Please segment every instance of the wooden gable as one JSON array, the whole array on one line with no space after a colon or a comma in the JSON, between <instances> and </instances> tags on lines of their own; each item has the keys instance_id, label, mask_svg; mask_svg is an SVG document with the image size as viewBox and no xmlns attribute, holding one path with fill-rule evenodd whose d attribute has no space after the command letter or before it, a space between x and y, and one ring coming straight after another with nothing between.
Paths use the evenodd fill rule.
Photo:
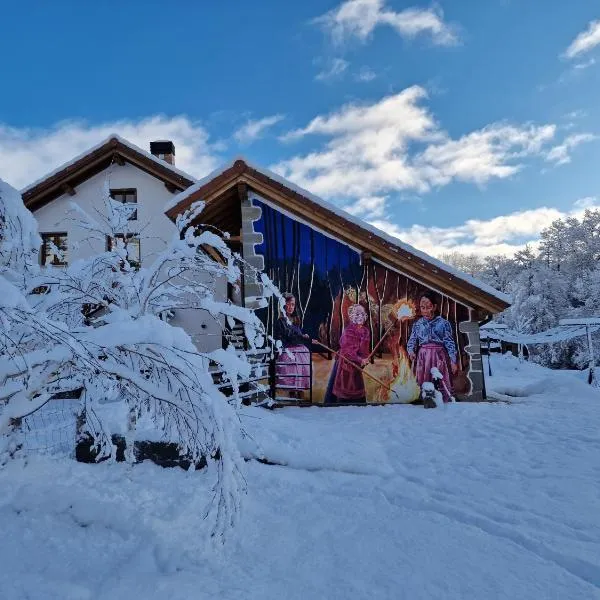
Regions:
<instances>
[{"instance_id":1,"label":"wooden gable","mask_svg":"<svg viewBox=\"0 0 600 600\"><path fill-rule=\"evenodd\" d=\"M167 163L156 158L115 136L47 176L26 189L22 193L23 202L29 210L34 211L64 194L75 195L77 186L108 167L113 163L120 165L129 163L143 171L150 174L163 182L169 191L173 193L182 191L194 184L195 180Z\"/></svg>"},{"instance_id":2,"label":"wooden gable","mask_svg":"<svg viewBox=\"0 0 600 600\"><path fill-rule=\"evenodd\" d=\"M201 200L207 204L201 216L202 223L215 226L234 235L239 232L241 202L250 190L256 192L275 207L337 239L367 254L376 260L452 297L474 309L476 318L483 319L489 315L501 312L509 306L509 302L486 286L478 285L477 281L470 282L467 275L461 276L449 267L447 269L438 261L416 250L412 252L402 243L394 243L384 234L379 235L371 229L345 217L338 212L323 205L308 193L304 194L292 185L288 186L280 180L252 167L242 160L236 160L232 166L206 181L196 185L176 198L176 203L165 212L172 220L194 202Z\"/></svg>"}]
</instances>

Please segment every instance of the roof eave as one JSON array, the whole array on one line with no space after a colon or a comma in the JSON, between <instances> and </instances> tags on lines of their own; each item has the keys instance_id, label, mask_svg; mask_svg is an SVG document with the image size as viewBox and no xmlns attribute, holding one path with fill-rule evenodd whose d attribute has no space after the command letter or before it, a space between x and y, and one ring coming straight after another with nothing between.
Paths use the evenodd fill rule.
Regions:
<instances>
[{"instance_id":1,"label":"roof eave","mask_svg":"<svg viewBox=\"0 0 600 600\"><path fill-rule=\"evenodd\" d=\"M32 210L36 210L61 195L63 186L71 181L79 178L85 180L95 174L93 169L107 161L114 160L114 156L119 156L127 162L149 173L180 190L184 190L194 184L195 180L175 171L165 164L164 166L157 161L149 160L148 157L117 137L111 137L104 143L94 148L63 168L58 170L22 191L23 204ZM90 173L88 178L85 173Z\"/></svg>"},{"instance_id":2,"label":"roof eave","mask_svg":"<svg viewBox=\"0 0 600 600\"><path fill-rule=\"evenodd\" d=\"M193 203L199 200L203 200L218 194L220 190L224 190L230 187L231 183L247 171L249 167L245 161L238 159L224 169L218 170L216 175L211 174L196 184L190 189L184 190L181 195L184 196L178 201L177 201L164 212L173 221Z\"/></svg>"},{"instance_id":3,"label":"roof eave","mask_svg":"<svg viewBox=\"0 0 600 600\"><path fill-rule=\"evenodd\" d=\"M431 284L433 279L439 287L457 286L463 289L462 300L487 313L498 314L510 306L508 299L490 293L475 284L444 269L440 265L429 262L423 252L415 254L356 223L352 223L352 227L360 229L360 238L346 236L354 245L376 247L378 258L387 257L390 262ZM194 202L201 200L209 202L238 181L246 183L259 191L262 186L270 188L283 196L297 197L301 204L310 204L310 211L297 215L314 222L314 213L320 213L324 216L319 221L321 225L339 221L344 218L325 207L258 169L249 165L243 159L239 159L220 171L213 179L207 178L198 184L191 190L187 190L181 193L181 199L168 209L165 214L173 220ZM335 231L337 237L344 237L343 232Z\"/></svg>"}]
</instances>

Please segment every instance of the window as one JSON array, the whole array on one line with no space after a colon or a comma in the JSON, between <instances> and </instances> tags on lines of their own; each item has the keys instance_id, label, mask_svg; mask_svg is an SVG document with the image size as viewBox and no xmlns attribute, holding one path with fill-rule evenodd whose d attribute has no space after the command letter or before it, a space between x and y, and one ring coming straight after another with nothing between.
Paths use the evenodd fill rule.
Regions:
<instances>
[{"instance_id":1,"label":"window","mask_svg":"<svg viewBox=\"0 0 600 600\"><path fill-rule=\"evenodd\" d=\"M67 233L41 233L42 243L41 259L42 265L65 266L68 264L67 259Z\"/></svg>"},{"instance_id":2,"label":"window","mask_svg":"<svg viewBox=\"0 0 600 600\"><path fill-rule=\"evenodd\" d=\"M31 290L31 294L38 295L42 295L47 293L50 291L50 287L46 285L42 285L34 288Z\"/></svg>"},{"instance_id":3,"label":"window","mask_svg":"<svg viewBox=\"0 0 600 600\"><path fill-rule=\"evenodd\" d=\"M129 206L131 212L127 219L130 221L137 220L137 190L134 188L130 188L126 189L110 189L110 197L117 201Z\"/></svg>"},{"instance_id":4,"label":"window","mask_svg":"<svg viewBox=\"0 0 600 600\"><path fill-rule=\"evenodd\" d=\"M116 234L115 238L109 237L107 239L107 250L112 251L115 247L115 241L120 242L124 247L126 249L128 261L132 267L139 268L141 264L140 241L139 237L135 234Z\"/></svg>"}]
</instances>

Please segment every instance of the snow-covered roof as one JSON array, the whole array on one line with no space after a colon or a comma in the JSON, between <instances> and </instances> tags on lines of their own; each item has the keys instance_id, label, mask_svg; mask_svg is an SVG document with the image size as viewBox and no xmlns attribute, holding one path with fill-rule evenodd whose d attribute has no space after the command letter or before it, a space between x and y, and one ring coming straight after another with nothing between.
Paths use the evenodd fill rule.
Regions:
<instances>
[{"instance_id":1,"label":"snow-covered roof","mask_svg":"<svg viewBox=\"0 0 600 600\"><path fill-rule=\"evenodd\" d=\"M209 182L234 167L235 163L239 161L243 162L251 168L262 172L266 175L269 171L255 166L240 155L235 157L233 160L220 166L201 179L197 179L193 185L169 199L164 208L166 213L176 207L180 202L184 201L187 197L196 192ZM287 180L281 178L283 183Z\"/></svg>"},{"instance_id":2,"label":"snow-covered roof","mask_svg":"<svg viewBox=\"0 0 600 600\"><path fill-rule=\"evenodd\" d=\"M177 176L182 177L192 182L197 182L195 177L146 151L117 134L111 134L100 142L76 156L27 186L20 191L24 194L54 176L67 169L94 152L109 144L111 140L115 140L124 146L140 154L145 158L155 163L162 168L170 171Z\"/></svg>"},{"instance_id":3,"label":"snow-covered roof","mask_svg":"<svg viewBox=\"0 0 600 600\"><path fill-rule=\"evenodd\" d=\"M573 318L561 319L560 318L559 325L564 326L594 325L600 325L600 317L581 317L577 318Z\"/></svg>"},{"instance_id":4,"label":"snow-covered roof","mask_svg":"<svg viewBox=\"0 0 600 600\"><path fill-rule=\"evenodd\" d=\"M482 281L453 267L401 240L379 229L339 207L315 195L274 172L254 164L242 156L237 157L220 167L170 199L165 207L165 212L171 211L193 194L200 190L211 181L233 168L238 163L243 162L246 166L271 179L358 227L387 242L421 259L436 268L448 274L473 286L506 304L510 305L511 297L499 291Z\"/></svg>"}]
</instances>

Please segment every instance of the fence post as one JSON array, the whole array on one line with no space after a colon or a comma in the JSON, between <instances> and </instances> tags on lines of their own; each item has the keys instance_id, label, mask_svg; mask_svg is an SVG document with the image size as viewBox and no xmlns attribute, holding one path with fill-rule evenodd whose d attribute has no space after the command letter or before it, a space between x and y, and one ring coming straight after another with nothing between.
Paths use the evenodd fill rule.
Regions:
<instances>
[{"instance_id":1,"label":"fence post","mask_svg":"<svg viewBox=\"0 0 600 600\"><path fill-rule=\"evenodd\" d=\"M588 341L589 355L589 368L588 383L593 386L595 379L594 369L595 365L595 360L591 333L589 325L586 325L586 332Z\"/></svg>"},{"instance_id":2,"label":"fence post","mask_svg":"<svg viewBox=\"0 0 600 600\"><path fill-rule=\"evenodd\" d=\"M272 401L275 402L276 394L276 375L275 360L273 352L271 352L268 365L269 381L270 393Z\"/></svg>"},{"instance_id":3,"label":"fence post","mask_svg":"<svg viewBox=\"0 0 600 600\"><path fill-rule=\"evenodd\" d=\"M312 356L312 345L310 349L309 347L309 395L310 403L312 406L313 402L313 379Z\"/></svg>"}]
</instances>

